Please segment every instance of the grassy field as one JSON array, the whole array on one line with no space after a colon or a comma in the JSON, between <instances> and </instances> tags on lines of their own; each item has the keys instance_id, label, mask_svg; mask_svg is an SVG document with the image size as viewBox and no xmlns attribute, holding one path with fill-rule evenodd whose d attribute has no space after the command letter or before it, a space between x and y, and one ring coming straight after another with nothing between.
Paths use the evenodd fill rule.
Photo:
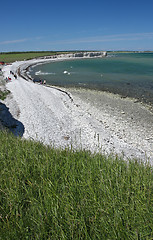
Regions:
<instances>
[{"instance_id":1,"label":"grassy field","mask_svg":"<svg viewBox=\"0 0 153 240\"><path fill-rule=\"evenodd\" d=\"M44 52L21 52L5 53L0 53L0 61L4 61L6 63L10 63L16 61L21 61L26 59L26 60L35 58L39 57L48 56L56 54L60 54L60 52L56 53L58 52L52 52L46 51Z\"/></svg>"},{"instance_id":2,"label":"grassy field","mask_svg":"<svg viewBox=\"0 0 153 240\"><path fill-rule=\"evenodd\" d=\"M0 240L17 239L78 239L102 240L109 239L138 239L153 239L153 178L152 167L148 164L144 164L135 160L130 160L128 163L118 158L108 157L98 154L93 155L86 151L80 151L74 152L68 149L62 150L51 147L46 147L39 143L23 140L16 138L10 134L0 131L0 230Z\"/></svg>"}]
</instances>

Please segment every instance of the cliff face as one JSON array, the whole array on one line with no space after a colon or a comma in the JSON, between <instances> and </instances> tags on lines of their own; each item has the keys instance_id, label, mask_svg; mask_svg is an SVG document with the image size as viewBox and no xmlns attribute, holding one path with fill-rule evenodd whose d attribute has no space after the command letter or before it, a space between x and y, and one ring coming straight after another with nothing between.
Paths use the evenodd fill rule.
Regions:
<instances>
[{"instance_id":1,"label":"cliff face","mask_svg":"<svg viewBox=\"0 0 153 240\"><path fill-rule=\"evenodd\" d=\"M70 53L71 54L60 55L57 57L68 57L69 58L74 57L78 58L76 57L82 57L80 58L85 57L103 57L107 56L107 52L102 52L98 51L100 52L80 52L72 54Z\"/></svg>"},{"instance_id":2,"label":"cliff face","mask_svg":"<svg viewBox=\"0 0 153 240\"><path fill-rule=\"evenodd\" d=\"M73 57L102 57L107 55L107 52L85 52L81 53L77 53L73 54L72 53Z\"/></svg>"}]
</instances>

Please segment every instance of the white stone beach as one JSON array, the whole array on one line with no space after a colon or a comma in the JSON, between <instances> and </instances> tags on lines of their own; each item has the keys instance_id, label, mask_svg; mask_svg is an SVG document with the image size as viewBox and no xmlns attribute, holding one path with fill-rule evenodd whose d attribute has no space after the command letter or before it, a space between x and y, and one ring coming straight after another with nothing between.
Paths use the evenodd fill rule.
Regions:
<instances>
[{"instance_id":1,"label":"white stone beach","mask_svg":"<svg viewBox=\"0 0 153 240\"><path fill-rule=\"evenodd\" d=\"M16 80L10 73L10 70L17 74L19 67L21 72L30 65L45 61L54 61L63 60L66 58L64 57L53 59L37 59L26 61L16 62L3 68L3 72L4 78L10 76L12 80L6 84L7 89L11 91L11 96L7 97L5 103L13 117L23 124L24 128L23 138L40 141L45 144L51 145L62 148L67 147L75 149L86 149L92 152L103 152L107 154L115 154L122 155L126 158L139 158L144 161L149 160L152 164L153 160L153 113L150 112L148 108L140 103L128 98L124 99L117 95L109 93L91 90L76 89L74 88L66 90L62 88L61 91L53 87L49 87L45 85L34 83L30 80L26 80L19 76L18 75Z\"/></svg>"}]
</instances>

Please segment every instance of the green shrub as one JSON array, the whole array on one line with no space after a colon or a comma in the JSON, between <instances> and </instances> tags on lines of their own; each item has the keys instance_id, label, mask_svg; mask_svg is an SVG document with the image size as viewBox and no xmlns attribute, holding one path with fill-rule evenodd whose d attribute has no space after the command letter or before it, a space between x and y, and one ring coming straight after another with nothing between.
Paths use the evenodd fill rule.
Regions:
<instances>
[{"instance_id":1,"label":"green shrub","mask_svg":"<svg viewBox=\"0 0 153 240\"><path fill-rule=\"evenodd\" d=\"M9 90L1 91L0 89L0 99L3 100L7 97L6 96L11 92Z\"/></svg>"}]
</instances>

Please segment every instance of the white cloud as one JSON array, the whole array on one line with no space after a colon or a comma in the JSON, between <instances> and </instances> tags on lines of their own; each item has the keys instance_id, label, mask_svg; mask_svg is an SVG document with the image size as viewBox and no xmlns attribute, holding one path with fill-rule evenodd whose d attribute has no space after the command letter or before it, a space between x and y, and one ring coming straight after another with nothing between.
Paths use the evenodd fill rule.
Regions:
<instances>
[{"instance_id":1,"label":"white cloud","mask_svg":"<svg viewBox=\"0 0 153 240\"><path fill-rule=\"evenodd\" d=\"M28 41L28 39L19 39L17 40L12 40L0 42L1 45L4 45L17 43L24 42Z\"/></svg>"},{"instance_id":2,"label":"white cloud","mask_svg":"<svg viewBox=\"0 0 153 240\"><path fill-rule=\"evenodd\" d=\"M8 40L1 42L0 41L0 45L7 45L9 44L20 43L29 41L36 40L34 41L42 39L42 37L36 37L34 38L28 38L20 39L12 40Z\"/></svg>"},{"instance_id":3,"label":"white cloud","mask_svg":"<svg viewBox=\"0 0 153 240\"><path fill-rule=\"evenodd\" d=\"M49 44L67 44L84 43L89 43L102 42L106 42L123 41L132 41L144 39L153 39L153 32L149 32L151 33L144 33L122 34L111 35L101 36L91 37L85 38L73 39L69 40L65 40L55 41L49 42Z\"/></svg>"}]
</instances>

